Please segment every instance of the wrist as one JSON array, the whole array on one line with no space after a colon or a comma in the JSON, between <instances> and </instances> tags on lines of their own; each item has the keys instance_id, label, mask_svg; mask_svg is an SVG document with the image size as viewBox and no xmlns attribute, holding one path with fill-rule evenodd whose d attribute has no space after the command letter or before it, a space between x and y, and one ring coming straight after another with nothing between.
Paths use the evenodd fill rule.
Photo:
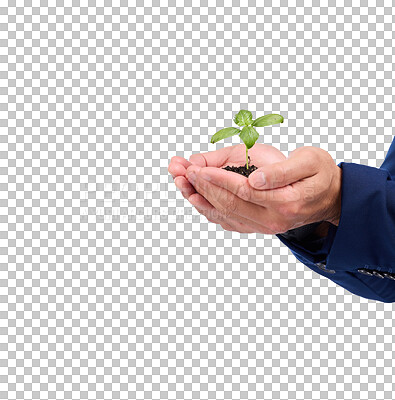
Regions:
<instances>
[{"instance_id":1,"label":"wrist","mask_svg":"<svg viewBox=\"0 0 395 400\"><path fill-rule=\"evenodd\" d=\"M339 223L341 214L341 199L342 177L342 169L336 165L337 170L336 171L331 198L332 198L329 215L324 221L329 222L338 227Z\"/></svg>"}]
</instances>

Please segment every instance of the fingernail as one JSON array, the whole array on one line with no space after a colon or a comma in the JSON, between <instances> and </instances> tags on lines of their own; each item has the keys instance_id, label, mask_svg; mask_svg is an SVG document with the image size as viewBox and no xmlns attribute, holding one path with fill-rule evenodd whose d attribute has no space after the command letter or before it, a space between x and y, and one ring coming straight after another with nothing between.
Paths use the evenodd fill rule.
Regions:
<instances>
[{"instance_id":1,"label":"fingernail","mask_svg":"<svg viewBox=\"0 0 395 400\"><path fill-rule=\"evenodd\" d=\"M260 188L266 185L266 180L265 175L263 172L259 172L255 174L255 178L253 181L253 186L257 188Z\"/></svg>"}]
</instances>

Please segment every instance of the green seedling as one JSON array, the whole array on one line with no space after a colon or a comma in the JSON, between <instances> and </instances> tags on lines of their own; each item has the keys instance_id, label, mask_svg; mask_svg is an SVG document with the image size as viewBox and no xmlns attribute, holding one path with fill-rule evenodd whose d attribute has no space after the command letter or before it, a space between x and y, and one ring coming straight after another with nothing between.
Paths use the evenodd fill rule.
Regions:
<instances>
[{"instance_id":1,"label":"green seedling","mask_svg":"<svg viewBox=\"0 0 395 400\"><path fill-rule=\"evenodd\" d=\"M255 127L262 127L272 125L279 123L283 123L284 119L280 114L268 114L253 120L252 113L247 110L240 110L235 116L233 120L241 129L232 127L221 129L212 136L211 143L215 143L224 139L238 134L241 139L244 143L246 147L246 167L248 170L248 151L256 142L260 134L256 131Z\"/></svg>"}]
</instances>

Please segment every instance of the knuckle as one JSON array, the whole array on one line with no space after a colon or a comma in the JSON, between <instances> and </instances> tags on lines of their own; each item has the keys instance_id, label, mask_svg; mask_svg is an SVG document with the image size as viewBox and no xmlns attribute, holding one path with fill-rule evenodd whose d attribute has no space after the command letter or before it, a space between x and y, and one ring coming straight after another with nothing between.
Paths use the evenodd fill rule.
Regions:
<instances>
[{"instance_id":1,"label":"knuckle","mask_svg":"<svg viewBox=\"0 0 395 400\"><path fill-rule=\"evenodd\" d=\"M272 221L268 227L268 228L271 232L272 233L276 234L281 233L285 233L288 229L289 231L288 224L282 221Z\"/></svg>"},{"instance_id":2,"label":"knuckle","mask_svg":"<svg viewBox=\"0 0 395 400\"><path fill-rule=\"evenodd\" d=\"M275 173L273 179L274 179L273 184L276 186L283 183L285 180L287 175L286 171L285 166L281 164L275 171Z\"/></svg>"},{"instance_id":3,"label":"knuckle","mask_svg":"<svg viewBox=\"0 0 395 400\"><path fill-rule=\"evenodd\" d=\"M214 211L208 211L205 213L205 217L211 222L216 223L220 220L220 216Z\"/></svg>"},{"instance_id":4,"label":"knuckle","mask_svg":"<svg viewBox=\"0 0 395 400\"><path fill-rule=\"evenodd\" d=\"M236 231L240 233L253 233L253 229L247 224L243 222L238 222Z\"/></svg>"},{"instance_id":5,"label":"knuckle","mask_svg":"<svg viewBox=\"0 0 395 400\"><path fill-rule=\"evenodd\" d=\"M248 201L250 200L251 196L251 190L245 185L243 184L238 187L236 192L236 196L243 200Z\"/></svg>"},{"instance_id":6,"label":"knuckle","mask_svg":"<svg viewBox=\"0 0 395 400\"><path fill-rule=\"evenodd\" d=\"M238 207L237 204L237 202L235 198L232 198L230 199L222 205L223 209L223 214L224 212L225 216L229 216L236 212Z\"/></svg>"},{"instance_id":7,"label":"knuckle","mask_svg":"<svg viewBox=\"0 0 395 400\"><path fill-rule=\"evenodd\" d=\"M198 153L190 156L189 161L192 164L197 165L201 167L203 167L207 166L207 161L203 154Z\"/></svg>"},{"instance_id":8,"label":"knuckle","mask_svg":"<svg viewBox=\"0 0 395 400\"><path fill-rule=\"evenodd\" d=\"M301 193L297 190L295 190L288 185L284 190L282 195L274 205L275 210L281 217L286 218L292 218L301 214L302 208L303 203Z\"/></svg>"},{"instance_id":9,"label":"knuckle","mask_svg":"<svg viewBox=\"0 0 395 400\"><path fill-rule=\"evenodd\" d=\"M211 222L219 224L225 221L225 219L223 215L222 215L220 211L214 208L215 209L211 210L207 213L205 214L212 220Z\"/></svg>"},{"instance_id":10,"label":"knuckle","mask_svg":"<svg viewBox=\"0 0 395 400\"><path fill-rule=\"evenodd\" d=\"M299 202L294 201L296 202L288 202L282 206L281 206L279 210L278 210L281 216L282 217L287 220L292 219L300 215L300 207Z\"/></svg>"},{"instance_id":11,"label":"knuckle","mask_svg":"<svg viewBox=\"0 0 395 400\"><path fill-rule=\"evenodd\" d=\"M225 219L223 215L219 212L216 213L212 215L214 215L213 218L214 219L218 222L216 223L220 222L223 222Z\"/></svg>"},{"instance_id":12,"label":"knuckle","mask_svg":"<svg viewBox=\"0 0 395 400\"><path fill-rule=\"evenodd\" d=\"M229 225L225 223L221 223L220 226L225 230L230 231L234 231L236 230Z\"/></svg>"},{"instance_id":13,"label":"knuckle","mask_svg":"<svg viewBox=\"0 0 395 400\"><path fill-rule=\"evenodd\" d=\"M318 147L311 146L307 148L309 149L308 155L307 155L311 163L315 166L320 166L323 162L327 161L328 157L328 155L331 160L332 158L328 152Z\"/></svg>"},{"instance_id":14,"label":"knuckle","mask_svg":"<svg viewBox=\"0 0 395 400\"><path fill-rule=\"evenodd\" d=\"M178 156L173 156L170 161L170 164L168 165L174 165L181 164L182 162L182 158Z\"/></svg>"},{"instance_id":15,"label":"knuckle","mask_svg":"<svg viewBox=\"0 0 395 400\"><path fill-rule=\"evenodd\" d=\"M312 148L316 149L311 152L311 159L313 164L317 166L319 166L322 162L325 155L325 159L326 158L326 154L324 155L324 153L325 151L319 148L315 148L314 147Z\"/></svg>"},{"instance_id":16,"label":"knuckle","mask_svg":"<svg viewBox=\"0 0 395 400\"><path fill-rule=\"evenodd\" d=\"M302 210L301 203L297 201L294 202L290 204L292 204L290 210L290 217L295 218L301 215Z\"/></svg>"},{"instance_id":17,"label":"knuckle","mask_svg":"<svg viewBox=\"0 0 395 400\"><path fill-rule=\"evenodd\" d=\"M265 234L273 234L273 231L267 227L263 228L260 228L258 232L256 233Z\"/></svg>"},{"instance_id":18,"label":"knuckle","mask_svg":"<svg viewBox=\"0 0 395 400\"><path fill-rule=\"evenodd\" d=\"M212 218L211 217L204 214L203 214L207 220L208 221L212 223L216 223L216 221Z\"/></svg>"},{"instance_id":19,"label":"knuckle","mask_svg":"<svg viewBox=\"0 0 395 400\"><path fill-rule=\"evenodd\" d=\"M229 195L219 197L215 199L215 207L219 214L220 214L224 217L227 218L231 215L236 211L238 206L237 203L236 196L232 194L232 195L227 196Z\"/></svg>"}]
</instances>

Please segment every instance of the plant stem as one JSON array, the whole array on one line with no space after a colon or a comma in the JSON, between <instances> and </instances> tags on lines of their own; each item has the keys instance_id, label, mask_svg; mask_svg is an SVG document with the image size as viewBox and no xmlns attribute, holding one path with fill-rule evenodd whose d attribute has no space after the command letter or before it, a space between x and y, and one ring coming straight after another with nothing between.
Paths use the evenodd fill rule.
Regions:
<instances>
[{"instance_id":1,"label":"plant stem","mask_svg":"<svg viewBox=\"0 0 395 400\"><path fill-rule=\"evenodd\" d=\"M248 149L246 146L246 167L248 170Z\"/></svg>"}]
</instances>

